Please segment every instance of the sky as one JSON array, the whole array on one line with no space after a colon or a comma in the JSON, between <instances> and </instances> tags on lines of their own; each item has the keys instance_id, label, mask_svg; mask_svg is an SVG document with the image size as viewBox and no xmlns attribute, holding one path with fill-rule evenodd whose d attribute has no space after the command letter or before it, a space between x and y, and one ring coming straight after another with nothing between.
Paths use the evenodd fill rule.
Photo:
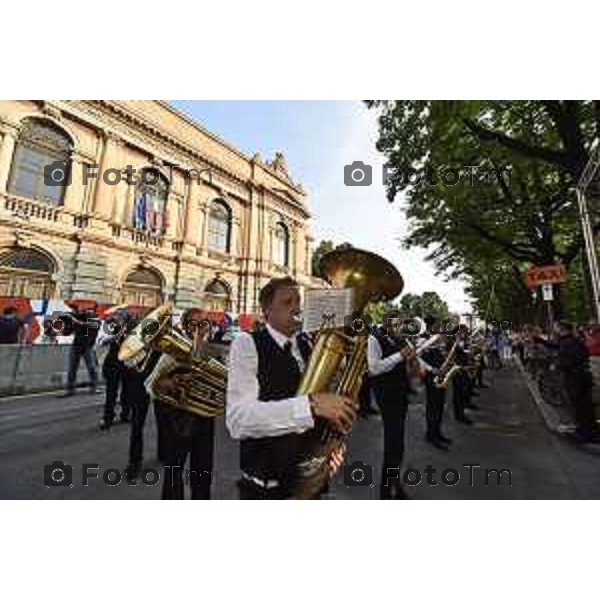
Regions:
<instances>
[{"instance_id":1,"label":"sky","mask_svg":"<svg viewBox=\"0 0 600 600\"><path fill-rule=\"evenodd\" d=\"M398 198L392 203L388 202L382 182L382 166L386 159L374 148L377 140L377 114L358 101L171 101L173 105L191 116L208 129L251 156L258 151L264 160L271 160L277 150L284 153L291 178L301 183L308 194L308 204L312 217L310 224L316 247L322 239L331 239L336 243L349 242L355 246L378 253L392 262L402 274L405 284L403 294L436 291L448 304L451 310L463 314L470 310L469 300L464 291L464 283L458 280L445 281L444 275L436 275L433 264L425 260L427 252L422 249L402 249L401 241L408 231L403 200ZM360 161L372 167L372 184L368 186L345 186L344 181L344 166Z\"/></svg>"}]
</instances>

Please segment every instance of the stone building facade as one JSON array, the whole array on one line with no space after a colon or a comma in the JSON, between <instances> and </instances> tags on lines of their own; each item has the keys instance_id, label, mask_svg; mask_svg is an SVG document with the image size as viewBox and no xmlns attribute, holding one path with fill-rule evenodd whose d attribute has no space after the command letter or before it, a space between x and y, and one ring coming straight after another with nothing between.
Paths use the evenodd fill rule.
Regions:
<instances>
[{"instance_id":1,"label":"stone building facade","mask_svg":"<svg viewBox=\"0 0 600 600\"><path fill-rule=\"evenodd\" d=\"M258 289L271 277L290 274L304 287L319 287L319 281L311 277L311 242L306 193L290 176L282 153L267 162L257 155L249 157L164 101L0 101L0 294L36 298L90 298L102 303L125 303L152 306L168 299L181 308L192 306L236 312L257 312Z\"/></svg>"}]
</instances>

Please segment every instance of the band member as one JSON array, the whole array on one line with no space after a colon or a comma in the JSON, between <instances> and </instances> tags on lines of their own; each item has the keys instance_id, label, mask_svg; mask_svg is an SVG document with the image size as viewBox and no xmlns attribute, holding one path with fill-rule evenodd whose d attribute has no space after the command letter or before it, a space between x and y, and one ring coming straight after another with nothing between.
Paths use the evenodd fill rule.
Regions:
<instances>
[{"instance_id":1,"label":"band member","mask_svg":"<svg viewBox=\"0 0 600 600\"><path fill-rule=\"evenodd\" d=\"M441 450L447 450L452 440L443 435L441 429L444 411L446 390L435 385L435 380L439 373L439 369L443 366L452 342L437 333L437 329L435 325L435 319L424 319L430 329L429 335L434 335L438 337L438 341L424 350L420 354L420 360L425 370L426 408L426 441Z\"/></svg>"},{"instance_id":2,"label":"band member","mask_svg":"<svg viewBox=\"0 0 600 600\"><path fill-rule=\"evenodd\" d=\"M465 368L455 375L452 382L453 386L453 406L455 419L459 422L466 425L472 425L473 421L469 417L465 415L465 409L474 406L471 401L471 392L472 394L471 381L467 369L470 363L470 356L467 347L468 328L461 324L456 335L458 336L458 342L455 353L455 361L457 365Z\"/></svg>"},{"instance_id":3,"label":"band member","mask_svg":"<svg viewBox=\"0 0 600 600\"><path fill-rule=\"evenodd\" d=\"M260 291L259 300L267 324L253 333L241 333L231 344L229 361L226 412L226 423L232 438L240 440L240 463L242 474L239 485L241 499L284 499L292 497L295 469L299 456L301 434L312 429L317 418L324 419L336 430L344 432L349 430L356 416L353 400L326 392L299 396L296 391L310 353L310 344L306 335L300 333L300 296L297 282L289 277L271 279ZM341 452L330 457L330 466L332 474L341 464Z\"/></svg>"},{"instance_id":4,"label":"band member","mask_svg":"<svg viewBox=\"0 0 600 600\"><path fill-rule=\"evenodd\" d=\"M161 352L151 351L151 354L147 360L141 372L134 368L124 366L123 379L124 391L131 409L131 423L129 447L129 461L126 469L128 478L134 479L141 473L143 460L143 435L150 399L145 387L145 380L152 372L161 356ZM127 336L137 325L136 319L131 319L127 328ZM158 443L158 456L161 460L162 450L159 436Z\"/></svg>"},{"instance_id":5,"label":"band member","mask_svg":"<svg viewBox=\"0 0 600 600\"><path fill-rule=\"evenodd\" d=\"M414 348L406 345L402 349L398 337L398 332L400 324L398 312L393 312L386 315L382 328L368 337L368 367L376 400L382 415L383 425L384 448L380 487L380 499L404 499L408 497L401 486L400 472L404 451L404 434L410 385L407 369L407 362L416 357Z\"/></svg>"},{"instance_id":6,"label":"band member","mask_svg":"<svg viewBox=\"0 0 600 600\"><path fill-rule=\"evenodd\" d=\"M122 362L118 360L118 354L126 335L128 318L127 314L119 314L111 321L116 331L114 334L103 335L109 328L107 319L98 339L98 345L108 345L108 351L103 362L102 371L105 382L105 401L103 413L103 417L100 422L100 430L107 430L112 426L115 416L115 407L119 397L121 422L130 422L131 409L127 401L123 380L125 367Z\"/></svg>"},{"instance_id":7,"label":"band member","mask_svg":"<svg viewBox=\"0 0 600 600\"><path fill-rule=\"evenodd\" d=\"M175 383L167 378L159 378L159 374L167 368L178 363L171 356L163 354L152 373L146 380L146 389L154 401L157 417L158 435L163 447L162 458L164 473L161 497L165 499L183 500L185 492L185 479L189 481L192 499L210 499L213 466L214 432L214 418L202 417L183 410L160 401L160 393L173 394ZM184 332L193 342L194 353L200 352L202 345L210 338L210 322L202 317L202 312L197 309L189 309L182 316L181 324ZM189 470L184 472L188 456L190 465Z\"/></svg>"}]
</instances>

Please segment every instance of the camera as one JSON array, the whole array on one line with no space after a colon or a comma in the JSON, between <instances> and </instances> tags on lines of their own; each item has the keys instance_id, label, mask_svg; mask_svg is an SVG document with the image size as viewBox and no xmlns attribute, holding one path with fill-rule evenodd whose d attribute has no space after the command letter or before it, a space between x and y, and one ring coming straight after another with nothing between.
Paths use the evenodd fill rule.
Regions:
<instances>
[{"instance_id":1,"label":"camera","mask_svg":"<svg viewBox=\"0 0 600 600\"><path fill-rule=\"evenodd\" d=\"M417 317L407 319L402 323L401 332L405 335L412 337L420 335L425 329L423 321Z\"/></svg>"},{"instance_id":2,"label":"camera","mask_svg":"<svg viewBox=\"0 0 600 600\"><path fill-rule=\"evenodd\" d=\"M48 487L73 487L72 478L73 480L73 469L71 465L67 465L62 461L55 461L50 464L44 466L44 484Z\"/></svg>"},{"instance_id":3,"label":"camera","mask_svg":"<svg viewBox=\"0 0 600 600\"><path fill-rule=\"evenodd\" d=\"M352 336L366 336L370 333L373 319L369 315L359 312L355 312L344 317L344 325L343 330L345 335Z\"/></svg>"},{"instance_id":4,"label":"camera","mask_svg":"<svg viewBox=\"0 0 600 600\"><path fill-rule=\"evenodd\" d=\"M447 319L442 322L442 327L441 332L446 335L452 336L457 334L459 330L460 326L459 322L455 319Z\"/></svg>"},{"instance_id":5,"label":"camera","mask_svg":"<svg viewBox=\"0 0 600 600\"><path fill-rule=\"evenodd\" d=\"M58 160L44 166L43 173L44 184L49 187L68 186L71 184L71 168L69 162Z\"/></svg>"},{"instance_id":6,"label":"camera","mask_svg":"<svg viewBox=\"0 0 600 600\"><path fill-rule=\"evenodd\" d=\"M361 461L355 461L348 465L344 466L344 484L348 487L373 487L373 469L371 465L368 465Z\"/></svg>"},{"instance_id":7,"label":"camera","mask_svg":"<svg viewBox=\"0 0 600 600\"><path fill-rule=\"evenodd\" d=\"M71 314L60 311L55 311L50 315L45 315L43 322L44 331L48 334L56 336L64 336L66 337L72 335L74 331L74 324Z\"/></svg>"},{"instance_id":8,"label":"camera","mask_svg":"<svg viewBox=\"0 0 600 600\"><path fill-rule=\"evenodd\" d=\"M354 161L353 163L344 166L344 184L347 186L370 186L372 183L372 167L360 161Z\"/></svg>"},{"instance_id":9,"label":"camera","mask_svg":"<svg viewBox=\"0 0 600 600\"><path fill-rule=\"evenodd\" d=\"M124 331L125 327L124 319L114 316L112 316L107 318L104 322L103 326L103 330L106 335L113 336L118 336Z\"/></svg>"}]
</instances>

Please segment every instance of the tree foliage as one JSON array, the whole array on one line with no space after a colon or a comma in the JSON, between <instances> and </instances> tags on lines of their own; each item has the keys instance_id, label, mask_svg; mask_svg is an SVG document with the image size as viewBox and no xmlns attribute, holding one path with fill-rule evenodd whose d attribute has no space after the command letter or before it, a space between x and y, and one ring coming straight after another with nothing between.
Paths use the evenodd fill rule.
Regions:
<instances>
[{"instance_id":1,"label":"tree foliage","mask_svg":"<svg viewBox=\"0 0 600 600\"><path fill-rule=\"evenodd\" d=\"M531 295L522 283L524 271L530 266L562 262L570 272L576 271L583 244L578 220L575 186L588 160L592 140L600 134L600 101L368 101L367 105L379 112L379 137L377 147L388 159L387 195L391 202L399 195L405 196L410 229L404 245L426 247L438 270L449 277L462 276L467 278L478 309L482 312L489 296L491 281L495 283L496 312L512 314L509 318L530 319L532 310ZM568 311L582 319L586 308L581 302L572 303L571 282L560 294ZM600 218L593 213L594 229L600 231Z\"/></svg>"}]
</instances>

